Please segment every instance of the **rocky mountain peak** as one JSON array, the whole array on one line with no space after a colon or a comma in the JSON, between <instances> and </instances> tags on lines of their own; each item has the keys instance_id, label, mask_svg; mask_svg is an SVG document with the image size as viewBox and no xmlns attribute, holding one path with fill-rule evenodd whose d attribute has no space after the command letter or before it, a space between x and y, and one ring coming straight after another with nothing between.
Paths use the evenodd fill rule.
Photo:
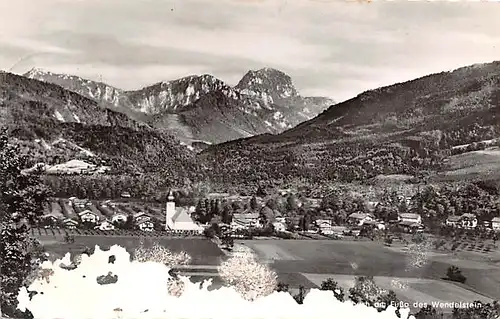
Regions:
<instances>
[{"instance_id":1,"label":"rocky mountain peak","mask_svg":"<svg viewBox=\"0 0 500 319\"><path fill-rule=\"evenodd\" d=\"M236 88L243 94L260 97L270 103L275 103L279 101L293 97L297 97L299 95L294 85L290 76L281 71L271 68L263 68L258 70L252 70L246 73L237 85Z\"/></svg>"},{"instance_id":2,"label":"rocky mountain peak","mask_svg":"<svg viewBox=\"0 0 500 319\"><path fill-rule=\"evenodd\" d=\"M201 75L192 75L171 81L164 81L137 91L128 92L130 100L135 104L139 106L141 111L146 113L153 114L164 112L179 112L185 107L199 100L202 96L215 91L219 91L231 98L235 99L239 96L231 87L221 80L209 74L203 74Z\"/></svg>"}]
</instances>

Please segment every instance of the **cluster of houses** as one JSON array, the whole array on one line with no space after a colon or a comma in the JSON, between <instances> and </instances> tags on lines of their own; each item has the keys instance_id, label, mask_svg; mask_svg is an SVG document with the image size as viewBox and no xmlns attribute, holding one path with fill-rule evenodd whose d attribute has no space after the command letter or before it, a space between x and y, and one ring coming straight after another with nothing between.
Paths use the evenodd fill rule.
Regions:
<instances>
[{"instance_id":1,"label":"cluster of houses","mask_svg":"<svg viewBox=\"0 0 500 319\"><path fill-rule=\"evenodd\" d=\"M61 225L66 228L76 228L83 224L92 224L94 228L105 231L114 230L117 224L133 222L134 227L143 231L152 231L159 228L169 232L187 234L201 234L207 226L195 222L191 216L195 211L195 207L176 207L173 195L171 191L168 196L165 208L148 208L131 205L119 206L110 200L95 204L87 200L83 200L73 197L68 200L52 203L46 208L44 217L53 225ZM265 206L255 211L247 209L233 214L231 223L225 226L234 231L262 227L264 223L271 222L276 231L286 231L288 217L284 217L279 211ZM384 230L387 226L384 222L376 218L373 213L356 212L347 217L347 226L351 229L360 229L366 227L374 229ZM404 231L412 233L417 232L423 232L425 228L422 224L422 218L419 214L411 213L399 214L396 220L390 221L390 225L399 225ZM477 228L478 220L474 214L464 214L457 216L449 216L445 224L449 226L467 229ZM309 227L310 231L327 235L336 234L340 226L336 226L332 219L316 219ZM496 231L500 231L500 217L496 217L485 226ZM372 212L377 203L370 203L369 208ZM127 192L121 195L125 198L131 197ZM226 194L216 194L227 199ZM297 224L295 219L291 224Z\"/></svg>"},{"instance_id":2,"label":"cluster of houses","mask_svg":"<svg viewBox=\"0 0 500 319\"><path fill-rule=\"evenodd\" d=\"M57 225L59 224L68 229L74 229L78 227L82 224L93 224L95 229L106 231L114 230L117 224L121 224L126 223L130 220L137 229L144 231L151 231L155 230L155 224L158 224L167 231L176 233L193 234L199 234L203 233L204 227L193 221L191 215L194 211L195 207L176 207L172 193L169 193L165 211L159 209L153 214L140 210L124 207L117 209L117 204L109 200L99 204L98 207L88 200L83 200L73 197L66 201L61 201L61 204L54 202L47 206L44 213L44 219L47 225Z\"/></svg>"},{"instance_id":3,"label":"cluster of houses","mask_svg":"<svg viewBox=\"0 0 500 319\"><path fill-rule=\"evenodd\" d=\"M449 216L446 221L446 225L448 226L465 229L475 229L480 223L476 215L468 213L464 213L466 214ZM495 217L488 221L483 221L482 226L487 229L490 229L496 232L500 231L500 217Z\"/></svg>"}]
</instances>

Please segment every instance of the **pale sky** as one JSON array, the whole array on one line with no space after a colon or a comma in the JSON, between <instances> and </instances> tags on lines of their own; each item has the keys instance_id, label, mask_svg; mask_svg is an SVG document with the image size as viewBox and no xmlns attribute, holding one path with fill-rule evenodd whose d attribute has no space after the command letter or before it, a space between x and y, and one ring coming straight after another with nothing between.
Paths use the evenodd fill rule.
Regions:
<instances>
[{"instance_id":1,"label":"pale sky","mask_svg":"<svg viewBox=\"0 0 500 319\"><path fill-rule=\"evenodd\" d=\"M500 2L471 2L464 0L457 2L410 2L406 0L365 3L335 0L17 0L0 0L0 69L22 74L33 67L99 80L123 89L135 89L161 81L174 79L193 74L210 73L234 86L248 70L269 67L279 69L290 75L301 94L328 96L340 101L350 98L366 90L408 80L431 73L454 69L466 65L500 60Z\"/></svg>"}]
</instances>

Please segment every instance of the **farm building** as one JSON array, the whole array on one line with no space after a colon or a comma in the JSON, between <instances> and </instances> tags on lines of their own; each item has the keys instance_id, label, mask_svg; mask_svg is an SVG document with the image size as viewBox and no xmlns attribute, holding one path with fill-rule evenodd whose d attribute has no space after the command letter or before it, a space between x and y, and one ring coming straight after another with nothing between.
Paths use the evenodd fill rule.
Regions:
<instances>
[{"instance_id":1,"label":"farm building","mask_svg":"<svg viewBox=\"0 0 500 319\"><path fill-rule=\"evenodd\" d=\"M122 212L114 212L111 216L111 220L114 224L116 222L121 222L125 223L127 221L128 215Z\"/></svg>"},{"instance_id":2,"label":"farm building","mask_svg":"<svg viewBox=\"0 0 500 319\"><path fill-rule=\"evenodd\" d=\"M75 229L79 224L76 220L70 219L68 218L64 220L63 221L62 223L65 228L71 229Z\"/></svg>"},{"instance_id":3,"label":"farm building","mask_svg":"<svg viewBox=\"0 0 500 319\"><path fill-rule=\"evenodd\" d=\"M465 214L461 215L461 226L466 229L471 229L477 227L478 222L477 217L473 214L467 213L463 213Z\"/></svg>"},{"instance_id":4,"label":"farm building","mask_svg":"<svg viewBox=\"0 0 500 319\"><path fill-rule=\"evenodd\" d=\"M491 220L492 229L496 231L500 231L500 217L496 217Z\"/></svg>"},{"instance_id":5,"label":"farm building","mask_svg":"<svg viewBox=\"0 0 500 319\"><path fill-rule=\"evenodd\" d=\"M115 228L113 224L108 220L105 220L102 222L94 228L105 231L110 230L114 230Z\"/></svg>"},{"instance_id":6,"label":"farm building","mask_svg":"<svg viewBox=\"0 0 500 319\"><path fill-rule=\"evenodd\" d=\"M315 222L315 223L318 228L320 233L327 234L333 234L332 226L333 224L331 220L326 219L317 219Z\"/></svg>"},{"instance_id":7,"label":"farm building","mask_svg":"<svg viewBox=\"0 0 500 319\"><path fill-rule=\"evenodd\" d=\"M138 223L142 221L149 221L151 220L151 216L148 216L150 215L143 212L139 212L133 215L133 217L135 222Z\"/></svg>"},{"instance_id":8,"label":"farm building","mask_svg":"<svg viewBox=\"0 0 500 319\"><path fill-rule=\"evenodd\" d=\"M154 229L154 225L152 221L148 220L141 220L136 223L136 226L142 231L153 231Z\"/></svg>"},{"instance_id":9,"label":"farm building","mask_svg":"<svg viewBox=\"0 0 500 319\"><path fill-rule=\"evenodd\" d=\"M96 224L99 220L99 216L97 215L89 209L85 209L78 213L79 218L80 217L81 222L88 222Z\"/></svg>"},{"instance_id":10,"label":"farm building","mask_svg":"<svg viewBox=\"0 0 500 319\"><path fill-rule=\"evenodd\" d=\"M259 222L259 214L257 213L250 213L246 214L234 214L233 217L232 227L237 228L239 228L258 227L260 223Z\"/></svg>"},{"instance_id":11,"label":"farm building","mask_svg":"<svg viewBox=\"0 0 500 319\"><path fill-rule=\"evenodd\" d=\"M348 216L348 223L352 225L355 225L360 226L369 221L375 220L375 216L373 214L359 213L354 213Z\"/></svg>"},{"instance_id":12,"label":"farm building","mask_svg":"<svg viewBox=\"0 0 500 319\"><path fill-rule=\"evenodd\" d=\"M461 216L453 215L451 216L449 216L446 220L446 225L449 226L455 227L460 225Z\"/></svg>"},{"instance_id":13,"label":"farm building","mask_svg":"<svg viewBox=\"0 0 500 319\"><path fill-rule=\"evenodd\" d=\"M167 232L168 231L194 233L202 234L205 229L193 221L190 214L194 211L194 207L187 208L175 206L174 197L171 191L167 199L166 210L166 221L165 223Z\"/></svg>"},{"instance_id":14,"label":"farm building","mask_svg":"<svg viewBox=\"0 0 500 319\"><path fill-rule=\"evenodd\" d=\"M399 215L401 222L405 222L412 223L420 224L422 223L422 219L420 215L419 214L409 213L404 213Z\"/></svg>"},{"instance_id":15,"label":"farm building","mask_svg":"<svg viewBox=\"0 0 500 319\"><path fill-rule=\"evenodd\" d=\"M284 223L276 221L277 222L272 223L275 230L278 231L282 232L286 231L286 225Z\"/></svg>"},{"instance_id":16,"label":"farm building","mask_svg":"<svg viewBox=\"0 0 500 319\"><path fill-rule=\"evenodd\" d=\"M403 231L410 233L423 232L424 228L420 223L418 223L410 221L406 220L408 221L401 221L399 224Z\"/></svg>"}]
</instances>

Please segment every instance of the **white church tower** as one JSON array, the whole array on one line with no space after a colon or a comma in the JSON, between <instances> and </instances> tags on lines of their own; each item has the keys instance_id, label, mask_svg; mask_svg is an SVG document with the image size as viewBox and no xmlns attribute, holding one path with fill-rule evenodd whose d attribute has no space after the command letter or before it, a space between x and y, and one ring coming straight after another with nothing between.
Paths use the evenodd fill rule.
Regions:
<instances>
[{"instance_id":1,"label":"white church tower","mask_svg":"<svg viewBox=\"0 0 500 319\"><path fill-rule=\"evenodd\" d=\"M172 218L174 217L175 213L175 206L174 197L172 191L170 191L170 192L167 199L166 210L166 230L170 230L174 228L174 222Z\"/></svg>"}]
</instances>

